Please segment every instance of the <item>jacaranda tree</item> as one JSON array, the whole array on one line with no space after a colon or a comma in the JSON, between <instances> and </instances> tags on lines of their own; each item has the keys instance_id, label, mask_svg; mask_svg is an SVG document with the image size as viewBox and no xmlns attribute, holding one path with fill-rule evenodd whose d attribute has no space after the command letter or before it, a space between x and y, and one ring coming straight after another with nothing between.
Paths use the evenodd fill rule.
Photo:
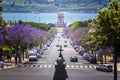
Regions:
<instances>
[{"instance_id":1,"label":"jacaranda tree","mask_svg":"<svg viewBox=\"0 0 120 80\"><path fill-rule=\"evenodd\" d=\"M33 27L30 25L24 26L26 25L21 24L17 24L17 23L12 26L8 28L7 29L7 39L8 37L7 41L4 41L4 36L1 36L0 40L1 39L0 43L1 42L2 43L8 43L5 45L8 45L14 48L15 52L14 54L15 60L15 62L16 66L18 62L18 58L20 63L21 61L21 55L25 55L19 51L22 50L23 50L27 48L28 46L28 45L32 47L35 46L37 46L43 43L44 39L42 39L46 36L47 38L48 34L47 32L40 29L38 29L34 27Z\"/></svg>"}]
</instances>

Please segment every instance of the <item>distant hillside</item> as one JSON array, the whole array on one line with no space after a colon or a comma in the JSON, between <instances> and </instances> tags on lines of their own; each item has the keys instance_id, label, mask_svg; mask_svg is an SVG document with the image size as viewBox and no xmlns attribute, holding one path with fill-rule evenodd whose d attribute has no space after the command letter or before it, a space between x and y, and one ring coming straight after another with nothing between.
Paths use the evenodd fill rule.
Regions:
<instances>
[{"instance_id":1,"label":"distant hillside","mask_svg":"<svg viewBox=\"0 0 120 80\"><path fill-rule=\"evenodd\" d=\"M63 10L64 11L70 11L85 12L96 12L98 8L99 9L107 6L108 2L108 0L3 0L2 4L1 4L4 9L5 12L55 12L59 9Z\"/></svg>"}]
</instances>

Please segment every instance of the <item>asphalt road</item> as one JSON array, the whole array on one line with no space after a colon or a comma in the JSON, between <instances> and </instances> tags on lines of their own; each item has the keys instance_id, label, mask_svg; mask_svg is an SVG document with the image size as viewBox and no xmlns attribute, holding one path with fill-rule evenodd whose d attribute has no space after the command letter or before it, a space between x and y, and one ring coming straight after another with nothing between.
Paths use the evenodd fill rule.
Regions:
<instances>
[{"instance_id":1,"label":"asphalt road","mask_svg":"<svg viewBox=\"0 0 120 80\"><path fill-rule=\"evenodd\" d=\"M113 78L113 72L106 72L98 71L95 69L97 65L98 64L91 64L85 60L76 52L74 50L70 44L68 39L65 39L60 36L60 38L55 38L55 39L52 43L50 47L49 46L48 50L44 51L44 53L41 58L37 61L31 61L24 64L20 67L13 68L9 69L3 70L0 71L0 80L53 80L54 73L55 69L54 65L55 61L58 57L60 52L58 51L59 47L56 47L56 44L60 44L60 45L64 46L64 44L67 44L67 47L63 47L64 52L63 50L62 54L66 62L66 68L68 75L69 78L66 80L112 80ZM70 62L70 57L73 56L78 56L78 62ZM118 72L118 80L120 80L120 72ZM67 43L63 42L66 40L67 40Z\"/></svg>"}]
</instances>

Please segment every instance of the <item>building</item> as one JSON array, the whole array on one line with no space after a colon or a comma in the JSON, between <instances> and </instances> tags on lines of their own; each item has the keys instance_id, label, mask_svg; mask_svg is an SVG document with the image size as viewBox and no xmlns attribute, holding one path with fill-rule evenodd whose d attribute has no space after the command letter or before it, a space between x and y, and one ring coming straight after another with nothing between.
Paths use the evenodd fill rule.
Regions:
<instances>
[{"instance_id":1,"label":"building","mask_svg":"<svg viewBox=\"0 0 120 80\"><path fill-rule=\"evenodd\" d=\"M64 14L62 13L58 13L57 22L55 23L55 27L66 27L66 23L64 21Z\"/></svg>"}]
</instances>

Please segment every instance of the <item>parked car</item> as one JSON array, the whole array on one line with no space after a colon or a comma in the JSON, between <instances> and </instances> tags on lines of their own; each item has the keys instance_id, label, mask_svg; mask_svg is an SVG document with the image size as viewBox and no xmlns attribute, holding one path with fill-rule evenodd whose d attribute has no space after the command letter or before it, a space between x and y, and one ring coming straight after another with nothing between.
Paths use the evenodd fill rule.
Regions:
<instances>
[{"instance_id":1,"label":"parked car","mask_svg":"<svg viewBox=\"0 0 120 80\"><path fill-rule=\"evenodd\" d=\"M112 72L113 71L112 66L113 65L107 64L101 64L103 65L98 65L100 66L96 67L96 70L108 72Z\"/></svg>"},{"instance_id":2,"label":"parked car","mask_svg":"<svg viewBox=\"0 0 120 80\"><path fill-rule=\"evenodd\" d=\"M67 40L65 40L65 43L67 43Z\"/></svg>"},{"instance_id":3,"label":"parked car","mask_svg":"<svg viewBox=\"0 0 120 80\"><path fill-rule=\"evenodd\" d=\"M50 47L51 43L51 41L48 41L46 45L48 46L46 47Z\"/></svg>"},{"instance_id":4,"label":"parked car","mask_svg":"<svg viewBox=\"0 0 120 80\"><path fill-rule=\"evenodd\" d=\"M78 45L73 45L74 50L75 49L79 47Z\"/></svg>"},{"instance_id":5,"label":"parked car","mask_svg":"<svg viewBox=\"0 0 120 80\"><path fill-rule=\"evenodd\" d=\"M82 57L83 55L85 52L86 51L80 50L79 53Z\"/></svg>"},{"instance_id":6,"label":"parked car","mask_svg":"<svg viewBox=\"0 0 120 80\"><path fill-rule=\"evenodd\" d=\"M37 61L38 59L37 55L34 53L30 53L29 56L29 61Z\"/></svg>"},{"instance_id":7,"label":"parked car","mask_svg":"<svg viewBox=\"0 0 120 80\"><path fill-rule=\"evenodd\" d=\"M47 50L47 45L44 45L43 48L43 50Z\"/></svg>"},{"instance_id":8,"label":"parked car","mask_svg":"<svg viewBox=\"0 0 120 80\"><path fill-rule=\"evenodd\" d=\"M44 50L42 49L38 52L41 54L43 54Z\"/></svg>"},{"instance_id":9,"label":"parked car","mask_svg":"<svg viewBox=\"0 0 120 80\"><path fill-rule=\"evenodd\" d=\"M75 51L78 52L79 52L79 47L75 48Z\"/></svg>"},{"instance_id":10,"label":"parked car","mask_svg":"<svg viewBox=\"0 0 120 80\"><path fill-rule=\"evenodd\" d=\"M97 62L96 58L92 56L89 56L88 61L93 64L96 64Z\"/></svg>"},{"instance_id":11,"label":"parked car","mask_svg":"<svg viewBox=\"0 0 120 80\"><path fill-rule=\"evenodd\" d=\"M88 53L83 53L83 57L89 62L93 64L96 64L97 62L96 58L94 57Z\"/></svg>"},{"instance_id":12,"label":"parked car","mask_svg":"<svg viewBox=\"0 0 120 80\"><path fill-rule=\"evenodd\" d=\"M36 52L35 55L36 53L37 58L40 58L41 56L41 54Z\"/></svg>"},{"instance_id":13,"label":"parked car","mask_svg":"<svg viewBox=\"0 0 120 80\"><path fill-rule=\"evenodd\" d=\"M78 62L78 57L76 56L71 56L70 59L71 62Z\"/></svg>"},{"instance_id":14,"label":"parked car","mask_svg":"<svg viewBox=\"0 0 120 80\"><path fill-rule=\"evenodd\" d=\"M83 55L84 59L89 60L90 54L88 53L84 53Z\"/></svg>"}]
</instances>

